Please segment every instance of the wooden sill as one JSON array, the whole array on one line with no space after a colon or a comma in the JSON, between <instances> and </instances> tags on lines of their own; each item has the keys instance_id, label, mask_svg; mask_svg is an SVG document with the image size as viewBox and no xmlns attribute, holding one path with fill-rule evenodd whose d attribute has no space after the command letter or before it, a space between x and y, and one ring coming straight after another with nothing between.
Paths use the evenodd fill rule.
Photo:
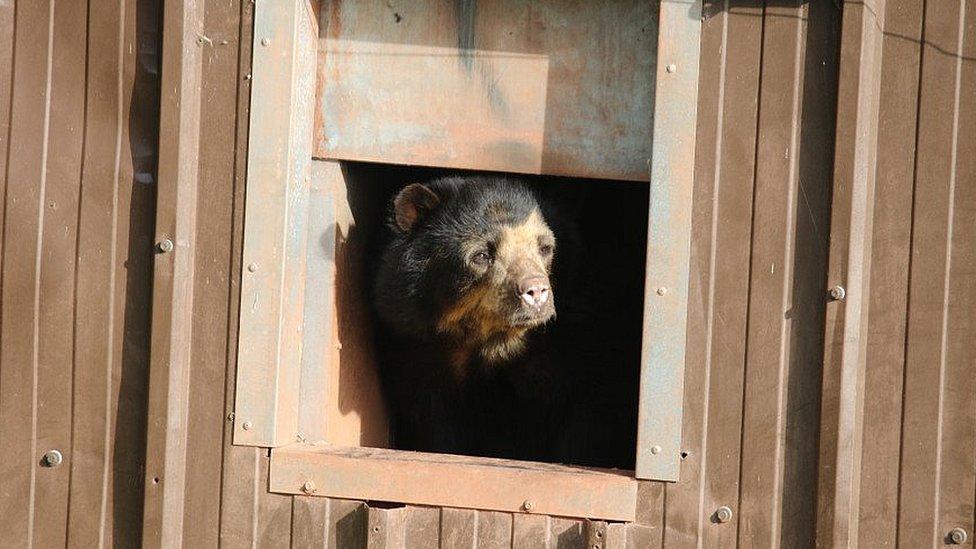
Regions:
<instances>
[{"instance_id":1,"label":"wooden sill","mask_svg":"<svg viewBox=\"0 0 976 549\"><path fill-rule=\"evenodd\" d=\"M631 522L635 519L637 482L629 471L601 470L543 463L356 447L338 447L321 444L298 443L272 449L270 469L270 488L272 492L425 505L539 514Z\"/></svg>"}]
</instances>

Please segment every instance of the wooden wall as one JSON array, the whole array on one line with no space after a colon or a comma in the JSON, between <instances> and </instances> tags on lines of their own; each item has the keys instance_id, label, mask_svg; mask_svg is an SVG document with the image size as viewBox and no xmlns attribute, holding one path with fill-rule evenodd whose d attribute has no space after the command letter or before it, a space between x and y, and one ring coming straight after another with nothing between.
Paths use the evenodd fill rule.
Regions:
<instances>
[{"instance_id":1,"label":"wooden wall","mask_svg":"<svg viewBox=\"0 0 976 549\"><path fill-rule=\"evenodd\" d=\"M36 0L0 3L0 221L2 227L0 303L0 547L127 546L141 535L152 264L159 87L159 2L134 0L74 2ZM65 458L57 467L41 467L42 455L56 448Z\"/></svg>"},{"instance_id":2,"label":"wooden wall","mask_svg":"<svg viewBox=\"0 0 976 549\"><path fill-rule=\"evenodd\" d=\"M828 546L854 541L863 546L935 546L955 527L966 529L972 545L976 491L976 352L971 342L976 316L976 127L976 14L972 2L924 3L907 0L838 3L737 0L706 3L702 38L692 275L681 482L642 485L639 526L629 529L541 516L382 506L267 493L268 451L230 445L235 369L252 10L250 1L209 0L181 10L147 1L64 3L51 1L0 4L0 187L3 196L0 301L0 546L253 546L391 546L566 547L603 539L607 547ZM179 49L195 88L159 87L160 27L165 19L169 48ZM158 154L192 170L155 172L158 102L167 113L161 127L198 128L188 148L181 132L163 131ZM192 224L174 224L174 196L190 190ZM152 238L176 237L176 252L156 255L154 284ZM62 449L67 461L55 469L38 466L48 448ZM845 301L830 301L825 292L833 285L845 285ZM147 395L151 302L153 384ZM731 507L733 519L722 524L713 516L719 506ZM174 302L186 305L174 315L160 317Z\"/></svg>"}]
</instances>

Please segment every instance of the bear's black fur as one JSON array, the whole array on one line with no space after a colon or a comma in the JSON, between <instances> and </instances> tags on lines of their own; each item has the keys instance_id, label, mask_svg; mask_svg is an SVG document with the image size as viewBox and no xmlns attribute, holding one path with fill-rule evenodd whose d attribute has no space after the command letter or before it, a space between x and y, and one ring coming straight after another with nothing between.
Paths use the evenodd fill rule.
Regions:
<instances>
[{"instance_id":1,"label":"bear's black fur","mask_svg":"<svg viewBox=\"0 0 976 549\"><path fill-rule=\"evenodd\" d=\"M618 467L632 467L636 419L636 370L623 367L621 333L603 328L612 325L583 279L581 239L573 217L517 179L491 176L447 177L402 189L392 204L388 233L374 283L373 303L380 322L379 341L382 379L391 410L395 446L402 449ZM542 303L523 292L526 286L550 292Z\"/></svg>"}]
</instances>

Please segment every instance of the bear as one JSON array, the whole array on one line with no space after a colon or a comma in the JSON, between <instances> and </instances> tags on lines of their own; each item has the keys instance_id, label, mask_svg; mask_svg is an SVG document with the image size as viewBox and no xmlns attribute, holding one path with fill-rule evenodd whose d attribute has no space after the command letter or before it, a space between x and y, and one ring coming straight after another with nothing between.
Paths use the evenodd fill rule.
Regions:
<instances>
[{"instance_id":1,"label":"bear","mask_svg":"<svg viewBox=\"0 0 976 549\"><path fill-rule=\"evenodd\" d=\"M520 179L504 176L472 175L447 177L406 185L393 197L388 217L388 230L376 270L372 299L379 326L380 375L391 413L391 427L397 449L600 466L626 466L636 428L614 410L634 404L616 393L619 384L608 381L606 364L614 360L605 342L595 341L599 320L594 316L578 281L581 242L574 220Z\"/></svg>"}]
</instances>

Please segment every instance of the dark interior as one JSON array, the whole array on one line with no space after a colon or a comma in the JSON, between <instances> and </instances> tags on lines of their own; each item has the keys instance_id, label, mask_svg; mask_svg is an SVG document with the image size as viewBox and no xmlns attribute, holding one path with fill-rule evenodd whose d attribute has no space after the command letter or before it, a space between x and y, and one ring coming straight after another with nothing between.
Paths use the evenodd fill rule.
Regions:
<instances>
[{"instance_id":1,"label":"dark interior","mask_svg":"<svg viewBox=\"0 0 976 549\"><path fill-rule=\"evenodd\" d=\"M542 199L558 205L560 212L576 221L582 254L575 269L576 282L561 290L581 293L588 308L586 325L581 326L579 342L586 347L587 367L580 374L579 392L572 395L575 412L585 419L574 436L580 449L573 464L630 469L634 466L641 344L648 200L649 186L642 183L545 176L516 176L528 183ZM340 300L353 300L361 304L370 304L371 277L382 245L382 231L390 201L398 190L409 183L428 181L441 176L474 173L455 170L363 163L343 162L342 167L349 207L355 220L355 228L345 238L344 247L357 252L345 256L339 270ZM341 280L345 273L365 278L352 284ZM396 449L396 432L390 432L391 446ZM357 361L356 367L376 367L366 362ZM373 337L380 337L373 321ZM342 295L345 290L361 295Z\"/></svg>"}]
</instances>

